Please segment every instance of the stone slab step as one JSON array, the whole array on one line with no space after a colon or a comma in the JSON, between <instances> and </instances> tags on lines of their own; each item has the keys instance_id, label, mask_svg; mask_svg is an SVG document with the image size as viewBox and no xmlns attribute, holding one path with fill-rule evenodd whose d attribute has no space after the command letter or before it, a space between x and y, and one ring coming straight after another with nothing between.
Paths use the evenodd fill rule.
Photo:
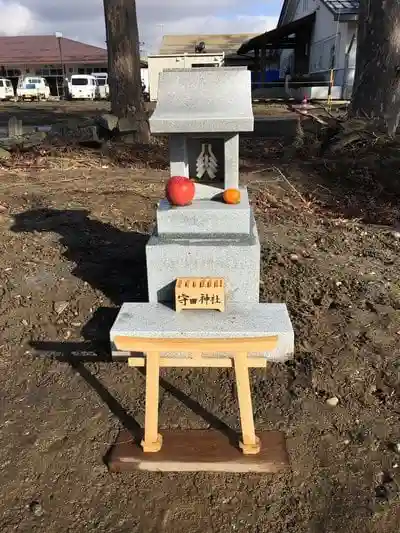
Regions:
<instances>
[{"instance_id":1,"label":"stone slab step","mask_svg":"<svg viewBox=\"0 0 400 533\"><path fill-rule=\"evenodd\" d=\"M278 340L277 346L269 353L249 353L249 357L264 357L272 361L282 361L292 358L294 350L294 334L287 308L285 304L267 303L248 304L244 303L232 303L228 304L225 312L202 310L193 310L177 313L169 306L157 303L124 303L110 331L110 338L113 352L117 352L114 342L115 338L119 336L154 338L194 338L198 339L223 338L236 339L254 337L277 336ZM177 353L167 355L178 357L185 357L185 353ZM219 353L214 355L218 357L229 356L229 354Z\"/></svg>"}]
</instances>

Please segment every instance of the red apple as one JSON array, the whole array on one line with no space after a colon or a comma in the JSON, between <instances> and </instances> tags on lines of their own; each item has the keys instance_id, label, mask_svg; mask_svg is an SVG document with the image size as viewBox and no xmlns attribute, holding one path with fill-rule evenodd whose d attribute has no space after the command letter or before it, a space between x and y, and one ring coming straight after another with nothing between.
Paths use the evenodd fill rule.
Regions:
<instances>
[{"instance_id":1,"label":"red apple","mask_svg":"<svg viewBox=\"0 0 400 533\"><path fill-rule=\"evenodd\" d=\"M168 181L166 185L166 194L167 198L172 205L183 206L191 204L195 194L195 186L194 182L190 179L186 177L180 176L172 176Z\"/></svg>"}]
</instances>

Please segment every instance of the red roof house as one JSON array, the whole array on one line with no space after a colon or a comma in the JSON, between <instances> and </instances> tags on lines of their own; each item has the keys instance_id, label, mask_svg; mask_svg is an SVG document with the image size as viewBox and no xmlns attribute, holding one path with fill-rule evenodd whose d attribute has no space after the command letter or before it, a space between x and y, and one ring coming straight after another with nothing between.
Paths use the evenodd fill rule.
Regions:
<instances>
[{"instance_id":1,"label":"red roof house","mask_svg":"<svg viewBox=\"0 0 400 533\"><path fill-rule=\"evenodd\" d=\"M57 36L47 35L49 36L0 36L0 65L38 65L60 63L60 50ZM61 37L60 41L62 57L65 64L71 63L88 64L102 64L107 63L107 50L102 48L72 40L72 39Z\"/></svg>"}]
</instances>

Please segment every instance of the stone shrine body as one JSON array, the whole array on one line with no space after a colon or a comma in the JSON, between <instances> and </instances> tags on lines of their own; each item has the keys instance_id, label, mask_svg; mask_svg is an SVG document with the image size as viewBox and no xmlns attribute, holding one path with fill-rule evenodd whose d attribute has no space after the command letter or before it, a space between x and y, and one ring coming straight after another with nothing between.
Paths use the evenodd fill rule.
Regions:
<instances>
[{"instance_id":1,"label":"stone shrine body","mask_svg":"<svg viewBox=\"0 0 400 533\"><path fill-rule=\"evenodd\" d=\"M173 206L165 199L160 201L157 209L155 230L147 245L146 252L149 298L149 302L172 302L174 297L174 282L179 277L221 277L225 279L227 302L255 303L259 301L260 261L260 245L256 225L246 189L239 186L239 133L252 131L254 126L251 97L251 85L250 72L243 68L221 68L172 69L161 73L159 83L159 100L150 121L152 135L169 135L170 157L170 174L189 177L196 180L196 195L191 205L182 207ZM228 205L220 201L223 190L230 188L240 189L241 199L240 204Z\"/></svg>"}]
</instances>

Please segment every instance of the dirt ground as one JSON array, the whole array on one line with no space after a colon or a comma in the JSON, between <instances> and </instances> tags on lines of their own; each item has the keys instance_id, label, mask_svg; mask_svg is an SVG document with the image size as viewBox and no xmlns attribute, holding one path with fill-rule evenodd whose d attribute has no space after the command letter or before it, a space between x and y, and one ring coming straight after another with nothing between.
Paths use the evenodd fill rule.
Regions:
<instances>
[{"instance_id":1,"label":"dirt ground","mask_svg":"<svg viewBox=\"0 0 400 533\"><path fill-rule=\"evenodd\" d=\"M123 300L146 301L145 245L154 223L155 207L167 176L163 150L155 165L146 160L123 169L103 163L55 170L34 167L0 171L0 371L0 480L0 532L149 533L185 531L189 533L246 531L257 533L398 533L400 520L400 412L400 234L395 230L400 218L398 159L374 151L361 157L355 152L339 158L282 161L281 146L252 141L242 142L242 180L249 188L262 242L261 301L286 302L295 328L296 348L294 360L252 373L256 427L285 430L292 471L277 475L173 474L151 473L109 474L102 460L121 426L133 430L143 423L144 375L123 363L109 361L108 330ZM160 427L207 428L219 419L237 430L239 426L234 386L230 370L164 370L161 379ZM339 400L335 408L326 403L333 396Z\"/></svg>"}]
</instances>

